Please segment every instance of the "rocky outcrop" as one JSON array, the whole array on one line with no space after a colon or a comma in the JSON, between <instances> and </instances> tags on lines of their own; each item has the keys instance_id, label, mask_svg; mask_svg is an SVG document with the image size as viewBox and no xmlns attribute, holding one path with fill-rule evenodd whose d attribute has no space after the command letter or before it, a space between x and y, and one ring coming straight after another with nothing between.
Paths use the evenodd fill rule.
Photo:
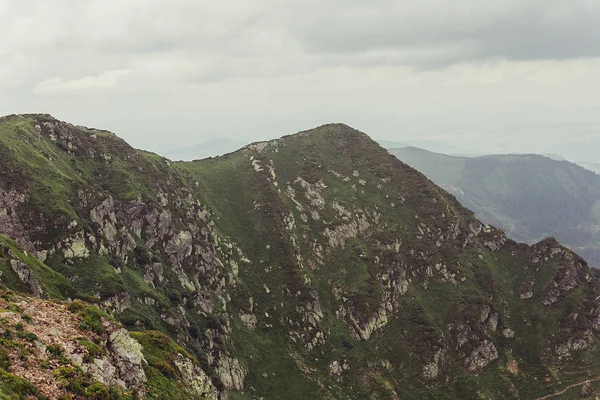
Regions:
<instances>
[{"instance_id":1,"label":"rocky outcrop","mask_svg":"<svg viewBox=\"0 0 600 400\"><path fill-rule=\"evenodd\" d=\"M437 379L440 373L444 359L442 349L439 349L434 355L432 361L423 367L423 378L427 380L432 380Z\"/></svg>"},{"instance_id":2,"label":"rocky outcrop","mask_svg":"<svg viewBox=\"0 0 600 400\"><path fill-rule=\"evenodd\" d=\"M10 238L17 241L22 247L29 251L34 251L34 245L29 239L28 233L26 229L23 225L19 216L18 208L28 200L27 190L18 191L14 189L6 191L0 187L0 232Z\"/></svg>"},{"instance_id":3,"label":"rocky outcrop","mask_svg":"<svg viewBox=\"0 0 600 400\"><path fill-rule=\"evenodd\" d=\"M388 321L388 307L385 306L381 307L377 313L369 318L366 322L361 322L357 319L350 313L349 317L352 324L354 334L357 339L362 340L368 340L375 331L382 328L387 325Z\"/></svg>"},{"instance_id":4,"label":"rocky outcrop","mask_svg":"<svg viewBox=\"0 0 600 400\"><path fill-rule=\"evenodd\" d=\"M121 328L111 332L107 341L107 346L111 357L120 377L121 382L119 382L124 388L133 387L139 387L144 384L147 380L143 367L145 360L143 355L141 346L138 342L131 338L126 330Z\"/></svg>"},{"instance_id":5,"label":"rocky outcrop","mask_svg":"<svg viewBox=\"0 0 600 400\"><path fill-rule=\"evenodd\" d=\"M468 370L472 373L478 373L491 362L498 358L498 353L496 348L493 343L487 340L485 340L477 346L467 358L465 361L465 365Z\"/></svg>"},{"instance_id":6,"label":"rocky outcrop","mask_svg":"<svg viewBox=\"0 0 600 400\"><path fill-rule=\"evenodd\" d=\"M244 380L247 373L246 369L240 364L238 360L227 357L223 357L218 360L217 368L216 369L221 381L226 388L234 390L242 390L244 387Z\"/></svg>"},{"instance_id":7,"label":"rocky outcrop","mask_svg":"<svg viewBox=\"0 0 600 400\"><path fill-rule=\"evenodd\" d=\"M555 271L553 279L546 289L542 299L542 303L547 306L554 304L563 295L579 286L584 282L588 282L593 279L582 259L571 251L562 247L551 237L540 242L534 246L535 256L532 261L535 265L541 261L556 260L560 263L559 267Z\"/></svg>"},{"instance_id":8,"label":"rocky outcrop","mask_svg":"<svg viewBox=\"0 0 600 400\"><path fill-rule=\"evenodd\" d=\"M573 356L573 352L584 350L588 349L594 341L594 337L592 332L588 330L580 332L575 336L569 338L561 343L557 344L553 351L557 355L559 360L569 359Z\"/></svg>"},{"instance_id":9,"label":"rocky outcrop","mask_svg":"<svg viewBox=\"0 0 600 400\"><path fill-rule=\"evenodd\" d=\"M210 379L202 369L198 365L194 364L191 360L181 355L175 360L175 364L182 378L182 383L183 387L189 394L191 398L196 398L210 400L218 400L219 398L217 389L214 386Z\"/></svg>"},{"instance_id":10,"label":"rocky outcrop","mask_svg":"<svg viewBox=\"0 0 600 400\"><path fill-rule=\"evenodd\" d=\"M20 279L32 292L35 295L42 298L46 296L46 293L33 272L30 267L21 261L16 259L11 259L10 262L11 267Z\"/></svg>"}]
</instances>

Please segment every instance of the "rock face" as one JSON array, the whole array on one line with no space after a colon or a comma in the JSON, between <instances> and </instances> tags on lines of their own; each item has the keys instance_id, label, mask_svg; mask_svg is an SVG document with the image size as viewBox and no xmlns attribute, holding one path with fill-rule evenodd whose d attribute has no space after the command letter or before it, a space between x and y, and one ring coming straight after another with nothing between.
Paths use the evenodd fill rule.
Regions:
<instances>
[{"instance_id":1,"label":"rock face","mask_svg":"<svg viewBox=\"0 0 600 400\"><path fill-rule=\"evenodd\" d=\"M17 275L22 282L31 290L33 294L39 297L45 297L45 292L32 270L26 264L21 261L17 259L12 259L9 261L12 269Z\"/></svg>"},{"instance_id":2,"label":"rock face","mask_svg":"<svg viewBox=\"0 0 600 400\"><path fill-rule=\"evenodd\" d=\"M474 350L471 354L467 359L465 363L469 371L473 373L478 372L490 363L498 358L498 353L493 343L486 340L474 349Z\"/></svg>"},{"instance_id":3,"label":"rock face","mask_svg":"<svg viewBox=\"0 0 600 400\"><path fill-rule=\"evenodd\" d=\"M503 232L476 220L456 199L386 152L364 134L343 125L329 125L273 141L254 144L226 156L190 163L177 163L134 149L109 132L73 126L44 115L12 116L0 121L0 278L4 286L40 297L91 301L121 323L96 324L82 305L77 326L91 334L93 357L75 344L64 347L71 363L107 387L152 398L232 398L295 399L318 398L536 398L561 389L584 370L599 373L600 281L582 259L550 238L530 247L507 239ZM52 327L58 339L69 328ZM9 372L33 379L10 367Z\"/></svg>"},{"instance_id":4,"label":"rock face","mask_svg":"<svg viewBox=\"0 0 600 400\"><path fill-rule=\"evenodd\" d=\"M198 365L193 363L190 359L186 358L182 355L180 355L176 361L175 359L175 364L182 377L182 383L186 388L190 396L190 397L211 400L217 400L219 396L217 391L208 377L202 369Z\"/></svg>"},{"instance_id":5,"label":"rock face","mask_svg":"<svg viewBox=\"0 0 600 400\"><path fill-rule=\"evenodd\" d=\"M110 333L107 344L110 352L113 357L115 364L121 378L123 388L134 387L138 387L144 384L147 380L146 376L142 367L145 360L142 353L142 348L140 344L129 336L128 332L121 328Z\"/></svg>"}]
</instances>

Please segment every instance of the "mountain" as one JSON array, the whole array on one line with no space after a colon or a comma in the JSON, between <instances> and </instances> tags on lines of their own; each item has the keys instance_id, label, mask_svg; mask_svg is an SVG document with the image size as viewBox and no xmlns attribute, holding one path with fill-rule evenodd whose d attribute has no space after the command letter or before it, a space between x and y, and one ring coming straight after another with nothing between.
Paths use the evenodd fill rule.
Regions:
<instances>
[{"instance_id":1,"label":"mountain","mask_svg":"<svg viewBox=\"0 0 600 400\"><path fill-rule=\"evenodd\" d=\"M422 172L434 182L454 194L467 207L473 210L482 221L505 229L513 239L533 243L547 236L553 236L581 255L592 265L600 268L600 176L570 162L560 161L537 155L493 155L469 158L444 155L408 147L389 150L395 156Z\"/></svg>"},{"instance_id":2,"label":"mountain","mask_svg":"<svg viewBox=\"0 0 600 400\"><path fill-rule=\"evenodd\" d=\"M254 143L226 156L192 162L173 162L151 153L136 150L110 132L77 126L38 114L10 116L0 119L0 277L5 290L1 327L0 388L26 387L52 398L48 385L62 394L81 398L108 391L104 398L357 399L534 399L560 393L561 398L575 398L599 389L600 280L582 259L550 237L530 246L508 239L503 232L481 222L454 197L387 152L365 134L341 124L330 124L268 142ZM61 368L42 385L26 372L28 364L36 371ZM107 374L93 372L92 365L102 365Z\"/></svg>"},{"instance_id":3,"label":"mountain","mask_svg":"<svg viewBox=\"0 0 600 400\"><path fill-rule=\"evenodd\" d=\"M404 142L400 142L384 140L377 140L377 143L384 148L396 148L413 147L426 149L433 152L457 155L472 156L476 154L471 150L453 145L445 141L432 139L413 139Z\"/></svg>"},{"instance_id":4,"label":"mountain","mask_svg":"<svg viewBox=\"0 0 600 400\"><path fill-rule=\"evenodd\" d=\"M553 153L545 153L541 155L543 156L552 159L556 161L566 161L565 158L560 155Z\"/></svg>"},{"instance_id":5,"label":"mountain","mask_svg":"<svg viewBox=\"0 0 600 400\"><path fill-rule=\"evenodd\" d=\"M408 143L404 142L391 141L387 140L376 140L377 143L381 146L385 148L399 148L408 146Z\"/></svg>"},{"instance_id":6,"label":"mountain","mask_svg":"<svg viewBox=\"0 0 600 400\"><path fill-rule=\"evenodd\" d=\"M161 155L173 160L185 160L187 161L201 159L218 156L232 152L246 145L247 143L243 141L232 140L228 139L213 139L199 144L168 150L161 152Z\"/></svg>"},{"instance_id":7,"label":"mountain","mask_svg":"<svg viewBox=\"0 0 600 400\"><path fill-rule=\"evenodd\" d=\"M598 174L600 174L600 163L593 163L581 162L577 162L577 164L585 168Z\"/></svg>"}]
</instances>

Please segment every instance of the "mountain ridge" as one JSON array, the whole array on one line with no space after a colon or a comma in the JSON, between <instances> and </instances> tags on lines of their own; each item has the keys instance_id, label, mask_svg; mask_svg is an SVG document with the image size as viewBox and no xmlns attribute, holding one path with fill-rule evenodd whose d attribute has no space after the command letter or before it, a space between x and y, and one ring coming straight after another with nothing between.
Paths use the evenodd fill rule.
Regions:
<instances>
[{"instance_id":1,"label":"mountain ridge","mask_svg":"<svg viewBox=\"0 0 600 400\"><path fill-rule=\"evenodd\" d=\"M594 266L600 265L600 238L597 234L600 224L600 215L596 210L600 205L597 201L600 196L600 176L576 164L565 161L558 161L538 154L490 155L473 158L451 156L429 152L421 149L406 148L389 150L395 155L414 166L434 181L457 196L465 205L476 211L477 215L487 222L505 228L513 238L532 243L546 236L555 236L561 241L582 254Z\"/></svg>"},{"instance_id":2,"label":"mountain ridge","mask_svg":"<svg viewBox=\"0 0 600 400\"><path fill-rule=\"evenodd\" d=\"M191 162L174 162L150 153L138 151L117 138L41 116L29 116L0 121L0 232L15 241L0 259L3 285L43 296L78 299L98 305L137 337L156 330L164 333L195 356L212 386L211 395L236 399L372 398L439 399L466 398L535 398L554 393L597 373L600 282L582 259L550 238L529 247L506 238L503 232L480 222L457 199L387 152L365 134L342 124L331 124L280 139L251 145L225 156ZM176 371L175 358L169 357L161 375L142 362L152 388L169 381L168 371Z\"/></svg>"}]
</instances>

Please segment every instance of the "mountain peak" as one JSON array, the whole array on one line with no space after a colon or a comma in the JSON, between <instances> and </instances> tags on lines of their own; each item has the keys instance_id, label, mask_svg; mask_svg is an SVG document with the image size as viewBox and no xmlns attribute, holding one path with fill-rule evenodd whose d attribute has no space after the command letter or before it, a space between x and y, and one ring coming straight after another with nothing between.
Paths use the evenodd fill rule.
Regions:
<instances>
[{"instance_id":1,"label":"mountain peak","mask_svg":"<svg viewBox=\"0 0 600 400\"><path fill-rule=\"evenodd\" d=\"M329 123L317 127L299 132L295 134L282 137L282 139L295 136L306 136L325 137L323 138L332 137L338 137L342 136L353 137L370 137L366 134L346 124L342 123Z\"/></svg>"},{"instance_id":2,"label":"mountain peak","mask_svg":"<svg viewBox=\"0 0 600 400\"><path fill-rule=\"evenodd\" d=\"M311 147L317 150L322 146L328 147L333 146L341 150L345 147L368 146L382 149L379 145L366 134L343 123L329 123L314 128L283 136L281 138L265 141L252 143L242 149L261 152L266 149L271 148L275 149L279 146L293 146L301 143L310 144Z\"/></svg>"},{"instance_id":3,"label":"mountain peak","mask_svg":"<svg viewBox=\"0 0 600 400\"><path fill-rule=\"evenodd\" d=\"M0 117L0 123L9 124L21 121L26 123L20 127L31 131L35 128L39 132L58 129L64 132L69 131L70 135L73 136L96 134L101 134L105 136L119 137L115 134L107 130L87 127L82 125L75 125L65 121L56 118L49 114L43 113L30 113L26 114L13 114Z\"/></svg>"},{"instance_id":4,"label":"mountain peak","mask_svg":"<svg viewBox=\"0 0 600 400\"><path fill-rule=\"evenodd\" d=\"M11 114L3 116L0 116L0 121L3 121L15 119L21 119L32 118L36 119L40 118L56 120L52 115L44 113L27 113L23 114Z\"/></svg>"}]
</instances>

